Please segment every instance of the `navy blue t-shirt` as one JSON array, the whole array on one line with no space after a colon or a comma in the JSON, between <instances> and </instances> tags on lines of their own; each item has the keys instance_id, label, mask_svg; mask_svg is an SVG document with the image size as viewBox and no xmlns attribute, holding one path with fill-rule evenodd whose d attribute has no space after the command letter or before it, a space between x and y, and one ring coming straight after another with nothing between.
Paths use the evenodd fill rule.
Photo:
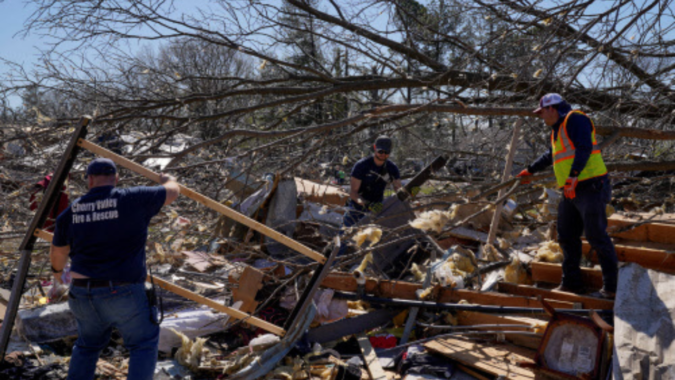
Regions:
<instances>
[{"instance_id":1,"label":"navy blue t-shirt","mask_svg":"<svg viewBox=\"0 0 675 380\"><path fill-rule=\"evenodd\" d=\"M394 180L400 179L400 173L398 167L392 162L388 160L381 166L377 166L373 156L360 159L353 167L351 172L351 176L362 181L358 193L363 199L369 202L382 202L386 185Z\"/></svg>"},{"instance_id":2,"label":"navy blue t-shirt","mask_svg":"<svg viewBox=\"0 0 675 380\"><path fill-rule=\"evenodd\" d=\"M71 270L94 279L137 283L146 281L145 249L149 223L152 217L158 213L166 200L166 190L163 186L120 189L110 186L92 188L88 193L74 201L57 219L53 242L56 247L70 246Z\"/></svg>"}]
</instances>

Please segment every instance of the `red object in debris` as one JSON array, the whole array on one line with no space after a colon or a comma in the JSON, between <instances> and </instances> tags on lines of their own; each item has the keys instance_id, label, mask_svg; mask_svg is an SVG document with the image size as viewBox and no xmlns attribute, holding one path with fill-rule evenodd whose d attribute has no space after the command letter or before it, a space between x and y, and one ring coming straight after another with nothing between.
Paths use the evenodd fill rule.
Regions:
<instances>
[{"instance_id":1,"label":"red object in debris","mask_svg":"<svg viewBox=\"0 0 675 380\"><path fill-rule=\"evenodd\" d=\"M62 188L55 208L53 208L44 224L42 228L43 229L52 233L54 229L54 224L57 216L67 208L69 204L69 196L63 191L67 190L65 184ZM49 185L53 175L53 173L51 173L35 184L34 189L29 200L30 204L29 208L32 212L38 208L37 195L40 192L44 193Z\"/></svg>"},{"instance_id":2,"label":"red object in debris","mask_svg":"<svg viewBox=\"0 0 675 380\"><path fill-rule=\"evenodd\" d=\"M370 342L373 348L394 348L397 344L397 338L391 334L386 335L378 335L369 337Z\"/></svg>"}]
</instances>

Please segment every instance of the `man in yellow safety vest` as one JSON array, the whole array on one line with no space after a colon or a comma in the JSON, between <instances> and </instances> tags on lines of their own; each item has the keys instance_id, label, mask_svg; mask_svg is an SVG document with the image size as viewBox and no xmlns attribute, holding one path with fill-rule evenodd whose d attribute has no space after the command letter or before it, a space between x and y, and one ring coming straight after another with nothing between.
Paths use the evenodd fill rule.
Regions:
<instances>
[{"instance_id":1,"label":"man in yellow safety vest","mask_svg":"<svg viewBox=\"0 0 675 380\"><path fill-rule=\"evenodd\" d=\"M572 110L569 104L558 93L550 93L542 96L538 108L534 111L551 129L551 148L525 169L519 173L517 177L527 177L553 164L557 184L564 196L558 207L558 239L564 255L562 267L563 271L562 283L556 290L578 293L584 293L584 287L580 267L582 251L581 235L585 232L585 237L597 253L603 275L603 287L597 295L607 298L613 298L616 291L618 270L616 253L612 242L606 231L607 226L606 205L611 199L611 186L600 150L597 143L594 124L588 116L579 110ZM522 183L529 183L524 178Z\"/></svg>"}]
</instances>

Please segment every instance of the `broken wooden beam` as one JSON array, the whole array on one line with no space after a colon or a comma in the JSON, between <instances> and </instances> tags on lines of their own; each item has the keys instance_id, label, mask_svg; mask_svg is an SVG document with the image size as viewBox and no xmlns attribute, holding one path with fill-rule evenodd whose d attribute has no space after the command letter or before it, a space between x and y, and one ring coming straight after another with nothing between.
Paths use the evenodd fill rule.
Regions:
<instances>
[{"instance_id":1,"label":"broken wooden beam","mask_svg":"<svg viewBox=\"0 0 675 380\"><path fill-rule=\"evenodd\" d=\"M611 300L607 300L564 292L554 291L525 285L521 285L504 282L499 282L496 287L500 293L507 293L512 295L516 295L530 297L538 297L540 296L547 301L552 300L556 300L570 302L574 304L581 304L582 307L586 309L613 310L614 302Z\"/></svg>"},{"instance_id":2,"label":"broken wooden beam","mask_svg":"<svg viewBox=\"0 0 675 380\"><path fill-rule=\"evenodd\" d=\"M286 331L282 328L236 309L225 306L215 301L202 296L176 285L155 277L151 278L149 275L146 280L148 282L153 282L161 288L196 302L207 306L213 309L224 313L236 319L243 320L247 323L279 336L284 336Z\"/></svg>"},{"instance_id":3,"label":"broken wooden beam","mask_svg":"<svg viewBox=\"0 0 675 380\"><path fill-rule=\"evenodd\" d=\"M185 196L246 226L285 245L290 248L322 264L326 263L326 257L308 247L281 233L220 203L180 184L180 193ZM137 163L123 157L84 139L79 139L77 145L96 154L110 159L119 165L124 167L155 182L159 183L159 175Z\"/></svg>"},{"instance_id":4,"label":"broken wooden beam","mask_svg":"<svg viewBox=\"0 0 675 380\"><path fill-rule=\"evenodd\" d=\"M471 290L436 287L430 296L435 302L446 303L450 302L455 303L464 300L475 304L514 307L540 308L541 304L535 297L509 296L493 292L480 292ZM364 291L369 294L373 294L380 297L413 300L417 300L417 291L423 289L421 284L398 281L385 281L369 278L366 282ZM351 273L330 273L323 281L321 285L323 287L341 291L356 292L359 286ZM575 304L565 301L551 300L551 304L556 308L565 309L573 309Z\"/></svg>"},{"instance_id":5,"label":"broken wooden beam","mask_svg":"<svg viewBox=\"0 0 675 380\"><path fill-rule=\"evenodd\" d=\"M501 181L506 181L511 177L511 173L514 157L517 150L517 145L521 127L523 123L523 119L519 117L514 124L511 141L508 148L505 165L501 179ZM493 244L497 234L501 217L503 206L503 202L499 202L495 205L495 209L491 223L486 243L490 245ZM498 199L503 197L507 190L502 188L498 193Z\"/></svg>"},{"instance_id":6,"label":"broken wooden beam","mask_svg":"<svg viewBox=\"0 0 675 380\"><path fill-rule=\"evenodd\" d=\"M652 269L675 275L675 246L668 250L622 244L615 244L615 249L619 262L631 262L636 263L648 269ZM585 240L582 246L582 253L587 254L591 251L591 246ZM600 263L595 252L589 257L594 264Z\"/></svg>"},{"instance_id":7,"label":"broken wooden beam","mask_svg":"<svg viewBox=\"0 0 675 380\"><path fill-rule=\"evenodd\" d=\"M561 264L556 264L537 262L531 262L530 266L532 273L532 277L533 281L554 284L560 284L562 279L562 268ZM602 274L601 269L581 268L583 282L587 288L600 289L603 285Z\"/></svg>"},{"instance_id":8,"label":"broken wooden beam","mask_svg":"<svg viewBox=\"0 0 675 380\"><path fill-rule=\"evenodd\" d=\"M616 217L610 217L608 220L608 231L612 237L636 241L661 243L666 244L675 244L675 224L671 224L641 221L626 219L620 219ZM614 232L621 229L625 229L635 225L635 227L622 232Z\"/></svg>"}]
</instances>

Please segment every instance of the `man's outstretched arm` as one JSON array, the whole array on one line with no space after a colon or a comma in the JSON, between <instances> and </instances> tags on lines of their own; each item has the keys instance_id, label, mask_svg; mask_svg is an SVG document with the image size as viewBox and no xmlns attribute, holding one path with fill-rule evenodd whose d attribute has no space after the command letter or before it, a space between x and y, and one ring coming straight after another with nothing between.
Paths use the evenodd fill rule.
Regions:
<instances>
[{"instance_id":1,"label":"man's outstretched arm","mask_svg":"<svg viewBox=\"0 0 675 380\"><path fill-rule=\"evenodd\" d=\"M172 176L167 174L161 173L160 176L160 183L166 190L166 199L164 205L168 205L175 201L178 197L180 193L180 186L176 180L176 178Z\"/></svg>"}]
</instances>

